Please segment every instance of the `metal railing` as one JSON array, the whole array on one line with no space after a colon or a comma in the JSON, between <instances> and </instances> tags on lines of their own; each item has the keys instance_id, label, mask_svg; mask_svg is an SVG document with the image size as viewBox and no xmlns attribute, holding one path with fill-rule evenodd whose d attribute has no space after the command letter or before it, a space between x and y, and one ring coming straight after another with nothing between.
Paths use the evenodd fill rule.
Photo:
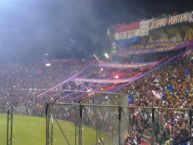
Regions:
<instances>
[{"instance_id":1,"label":"metal railing","mask_svg":"<svg viewBox=\"0 0 193 145\"><path fill-rule=\"evenodd\" d=\"M163 145L167 142L171 144L179 145L183 142L187 142L192 143L193 116L192 115L193 110L189 109L170 108L150 107L128 106L104 105L82 104L71 104L66 103L64 104L46 104L46 145L60 145L64 144L73 145L119 145L136 144L140 144L144 143L153 145L158 144ZM70 130L67 124L71 121L71 130L74 126L74 131ZM87 133L90 134L88 139ZM64 139L60 142L61 137ZM62 136L59 138L59 134Z\"/></svg>"},{"instance_id":2,"label":"metal railing","mask_svg":"<svg viewBox=\"0 0 193 145\"><path fill-rule=\"evenodd\" d=\"M176 145L180 145L186 143L193 144L193 110L191 109L168 108L154 107L124 106L110 105L79 104L70 104L72 103L59 104L53 103L55 104L47 104L45 109L46 115L46 145L115 145L123 145L134 144L139 145L143 143L151 145L155 145L157 144L162 145L169 144ZM3 111L4 115L4 120L6 123L6 127L3 129L6 130L6 136L3 142L7 145L13 145L13 126L14 122L13 117L15 108L11 107L7 112ZM17 135L15 135L14 139L17 140Z\"/></svg>"},{"instance_id":3,"label":"metal railing","mask_svg":"<svg viewBox=\"0 0 193 145\"><path fill-rule=\"evenodd\" d=\"M9 111L8 109L7 112L7 145L12 145L13 140L12 142L13 128L13 107L10 107Z\"/></svg>"}]
</instances>

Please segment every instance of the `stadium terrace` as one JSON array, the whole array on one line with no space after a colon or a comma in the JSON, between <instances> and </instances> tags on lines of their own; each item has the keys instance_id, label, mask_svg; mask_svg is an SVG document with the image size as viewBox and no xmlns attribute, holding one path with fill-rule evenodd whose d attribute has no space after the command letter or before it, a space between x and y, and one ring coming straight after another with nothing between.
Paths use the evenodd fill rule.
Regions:
<instances>
[{"instance_id":1,"label":"stadium terrace","mask_svg":"<svg viewBox=\"0 0 193 145\"><path fill-rule=\"evenodd\" d=\"M132 23L112 26L110 29L109 39L111 39L111 48L107 58L103 59L99 57L97 60L93 57L92 61L70 60L48 60L26 63L0 63L0 108L1 112L0 117L0 127L3 131L0 134L0 144L15 145L61 145L65 144L72 145L176 145L193 145L193 37L193 23L192 25L193 11L182 14L160 18L155 18Z\"/></svg>"}]
</instances>

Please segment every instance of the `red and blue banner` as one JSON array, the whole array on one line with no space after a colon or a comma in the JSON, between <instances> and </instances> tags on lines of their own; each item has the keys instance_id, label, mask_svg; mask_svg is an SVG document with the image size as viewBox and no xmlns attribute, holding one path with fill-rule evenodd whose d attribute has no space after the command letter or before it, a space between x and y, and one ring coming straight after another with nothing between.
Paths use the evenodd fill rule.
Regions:
<instances>
[{"instance_id":1,"label":"red and blue banner","mask_svg":"<svg viewBox=\"0 0 193 145\"><path fill-rule=\"evenodd\" d=\"M168 16L163 18L155 18L147 20L143 20L138 22L134 22L130 24L124 24L115 26L114 30L114 34L113 43L115 47L118 51L118 53L121 48L124 52L124 56L125 54L126 56L125 51L129 51L129 54L136 54L154 52L168 51L181 48L184 47L193 46L192 42L193 38L193 11L189 12L188 12L181 14L172 16Z\"/></svg>"},{"instance_id":2,"label":"red and blue banner","mask_svg":"<svg viewBox=\"0 0 193 145\"><path fill-rule=\"evenodd\" d=\"M140 23L138 22L132 22L134 23L126 24L122 24L115 26L115 33L118 33L130 31L136 29L138 29L140 25Z\"/></svg>"}]
</instances>

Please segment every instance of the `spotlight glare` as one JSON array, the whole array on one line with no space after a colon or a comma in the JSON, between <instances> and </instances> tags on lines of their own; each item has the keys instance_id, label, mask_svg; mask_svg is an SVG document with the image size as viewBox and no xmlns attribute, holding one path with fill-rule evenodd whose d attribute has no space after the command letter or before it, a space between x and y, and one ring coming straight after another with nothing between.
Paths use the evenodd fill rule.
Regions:
<instances>
[{"instance_id":1,"label":"spotlight glare","mask_svg":"<svg viewBox=\"0 0 193 145\"><path fill-rule=\"evenodd\" d=\"M104 53L104 55L108 60L109 56L107 53Z\"/></svg>"},{"instance_id":2,"label":"spotlight glare","mask_svg":"<svg viewBox=\"0 0 193 145\"><path fill-rule=\"evenodd\" d=\"M115 79L119 79L119 75L115 75L114 79L115 77Z\"/></svg>"},{"instance_id":3,"label":"spotlight glare","mask_svg":"<svg viewBox=\"0 0 193 145\"><path fill-rule=\"evenodd\" d=\"M51 63L46 63L45 65L46 67L50 67L51 65Z\"/></svg>"}]
</instances>

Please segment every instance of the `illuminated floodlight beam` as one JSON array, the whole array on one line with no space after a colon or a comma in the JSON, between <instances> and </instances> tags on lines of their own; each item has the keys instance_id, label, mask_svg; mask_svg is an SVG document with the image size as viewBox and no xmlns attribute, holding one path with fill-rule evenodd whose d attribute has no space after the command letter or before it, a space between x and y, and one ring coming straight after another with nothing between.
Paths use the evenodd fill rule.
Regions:
<instances>
[{"instance_id":1,"label":"illuminated floodlight beam","mask_svg":"<svg viewBox=\"0 0 193 145\"><path fill-rule=\"evenodd\" d=\"M51 63L46 63L45 66L47 67L51 67Z\"/></svg>"},{"instance_id":2,"label":"illuminated floodlight beam","mask_svg":"<svg viewBox=\"0 0 193 145\"><path fill-rule=\"evenodd\" d=\"M104 55L108 60L109 56L107 53L104 53Z\"/></svg>"}]
</instances>

